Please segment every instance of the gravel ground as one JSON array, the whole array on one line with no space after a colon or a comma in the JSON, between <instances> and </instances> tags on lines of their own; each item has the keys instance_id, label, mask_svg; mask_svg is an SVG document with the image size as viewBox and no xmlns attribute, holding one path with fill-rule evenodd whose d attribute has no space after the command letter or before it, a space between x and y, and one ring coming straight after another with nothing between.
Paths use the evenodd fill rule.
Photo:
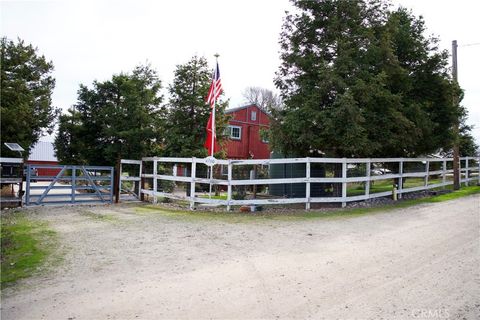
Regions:
<instances>
[{"instance_id":1,"label":"gravel ground","mask_svg":"<svg viewBox=\"0 0 480 320\"><path fill-rule=\"evenodd\" d=\"M26 210L32 218L48 221L58 233L66 255L62 264L49 272L30 278L2 292L2 319L261 319L480 319L480 196L476 195L461 199L357 217L310 219L295 218L280 220L263 219L241 220L234 223L225 219L180 217L138 210L132 205L77 207L42 207Z\"/></svg>"}]
</instances>

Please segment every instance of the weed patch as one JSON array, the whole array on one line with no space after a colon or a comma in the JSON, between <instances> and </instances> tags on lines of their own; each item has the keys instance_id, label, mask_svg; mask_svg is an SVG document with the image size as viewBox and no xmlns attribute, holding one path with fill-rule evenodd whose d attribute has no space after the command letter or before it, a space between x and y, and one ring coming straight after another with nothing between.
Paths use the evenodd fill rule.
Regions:
<instances>
[{"instance_id":1,"label":"weed patch","mask_svg":"<svg viewBox=\"0 0 480 320\"><path fill-rule=\"evenodd\" d=\"M110 222L117 222L118 220L118 218L110 214L103 214L95 213L91 211L85 210L80 213L80 215L85 216L92 219L99 221Z\"/></svg>"},{"instance_id":2,"label":"weed patch","mask_svg":"<svg viewBox=\"0 0 480 320\"><path fill-rule=\"evenodd\" d=\"M1 225L1 288L20 279L28 277L39 270L44 264L49 255L53 252L57 244L57 237L55 232L48 228L48 224L45 222L30 220L21 214L13 212L2 216Z\"/></svg>"}]
</instances>

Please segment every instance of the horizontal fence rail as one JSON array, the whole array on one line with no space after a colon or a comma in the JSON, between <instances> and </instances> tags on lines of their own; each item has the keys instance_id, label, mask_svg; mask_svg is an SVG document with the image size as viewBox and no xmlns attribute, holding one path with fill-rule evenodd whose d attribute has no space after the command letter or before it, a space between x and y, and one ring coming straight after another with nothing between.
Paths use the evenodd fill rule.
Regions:
<instances>
[{"instance_id":1,"label":"horizontal fence rail","mask_svg":"<svg viewBox=\"0 0 480 320\"><path fill-rule=\"evenodd\" d=\"M130 177L121 177L122 181L141 180L140 196L148 195L155 204L158 198L165 198L188 201L192 210L196 203L226 206L228 211L233 206L247 205L292 204L304 203L307 210L312 203L340 203L344 206L349 202L395 195L400 198L407 193L446 187L453 184L453 158L297 158L240 160L216 160L215 166L209 167L206 159L198 158L182 158L148 157L140 161L122 159L122 163L140 165L140 174ZM460 182L465 185L472 183L480 183L480 157L461 157L460 162ZM210 184L227 194L224 198L210 198L205 196L205 191L196 191L199 187L204 189ZM248 188L252 190L253 198L234 199L234 189ZM274 190L299 188L300 192L284 192ZM209 178L208 170L214 170L214 179ZM257 192L260 187L264 191L257 197ZM183 189L179 192L178 185L183 185ZM239 172L248 173L242 176ZM391 188L387 187L390 180Z\"/></svg>"}]
</instances>

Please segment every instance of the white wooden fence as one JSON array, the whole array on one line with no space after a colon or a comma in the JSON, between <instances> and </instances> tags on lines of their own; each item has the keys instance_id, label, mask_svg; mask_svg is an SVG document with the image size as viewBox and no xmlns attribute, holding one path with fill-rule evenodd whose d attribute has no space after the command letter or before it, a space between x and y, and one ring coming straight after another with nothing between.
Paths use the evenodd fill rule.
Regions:
<instances>
[{"instance_id":1,"label":"white wooden fence","mask_svg":"<svg viewBox=\"0 0 480 320\"><path fill-rule=\"evenodd\" d=\"M143 161L139 160L134 160L122 159L118 165L117 163L118 185L115 194L115 202L118 202L120 200L129 200L133 197L139 199L141 194L141 176L143 165ZM134 174L130 173L125 174L123 173L124 165L139 166ZM132 184L129 188L125 188L125 182Z\"/></svg>"},{"instance_id":2,"label":"white wooden fence","mask_svg":"<svg viewBox=\"0 0 480 320\"><path fill-rule=\"evenodd\" d=\"M131 161L144 167L141 178L151 181L150 189L140 187L140 194L149 195L155 204L159 197L188 201L192 210L196 203L224 205L229 211L231 206L304 203L307 211L312 203L332 202L341 203L344 207L347 202L358 201L379 197L391 196L393 190L371 193L371 185L377 181L397 179L399 188L395 190L399 198L406 193L444 187L453 184L453 169L447 169L452 167L453 158L364 158L360 159L334 158L296 158L249 160L217 160L215 167L222 166L223 170L227 169L224 178L209 179L207 174L204 178L197 176L196 172L199 165L207 166L206 159L198 158L180 158L148 157L142 159L142 163ZM232 187L239 186L274 185L276 184L305 184L305 197L288 197L271 196L261 199L250 199L236 200L232 198ZM304 176L291 178L272 178L234 179L232 173L235 166L255 165L270 166L279 164L305 164ZM472 183L480 183L480 157L461 157L460 162L460 181L465 185ZM312 197L311 186L315 183L326 183L341 184L341 196ZM195 192L197 184L211 184L226 188L227 199L214 199ZM313 177L311 167L316 164L333 165L341 166L341 176ZM181 182L189 186L189 195L172 192L159 191L159 181ZM364 187L363 195L347 195L347 186L353 183L362 183ZM360 165L365 165L364 175L358 176L348 176L348 168ZM382 174L377 173L374 164L382 164L386 167L393 165L397 166L397 172L392 173L387 170ZM420 186L405 187L403 181L408 178L424 179ZM163 164L173 165L173 169L167 174L158 174L158 168ZM404 170L404 166L413 163L422 163L423 170ZM177 175L178 165L188 169L186 175ZM131 177L124 180L132 179L138 181L141 177ZM145 168L150 166L152 170L146 173ZM438 178L430 180L433 175Z\"/></svg>"}]
</instances>

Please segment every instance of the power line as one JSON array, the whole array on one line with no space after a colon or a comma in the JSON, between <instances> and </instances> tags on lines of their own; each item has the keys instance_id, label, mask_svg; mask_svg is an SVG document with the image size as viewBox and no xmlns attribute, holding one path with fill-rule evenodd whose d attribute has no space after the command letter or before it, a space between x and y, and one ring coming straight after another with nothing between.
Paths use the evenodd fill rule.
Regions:
<instances>
[{"instance_id":1,"label":"power line","mask_svg":"<svg viewBox=\"0 0 480 320\"><path fill-rule=\"evenodd\" d=\"M466 47L480 45L480 42L476 43L472 43L458 46L461 47Z\"/></svg>"}]
</instances>

